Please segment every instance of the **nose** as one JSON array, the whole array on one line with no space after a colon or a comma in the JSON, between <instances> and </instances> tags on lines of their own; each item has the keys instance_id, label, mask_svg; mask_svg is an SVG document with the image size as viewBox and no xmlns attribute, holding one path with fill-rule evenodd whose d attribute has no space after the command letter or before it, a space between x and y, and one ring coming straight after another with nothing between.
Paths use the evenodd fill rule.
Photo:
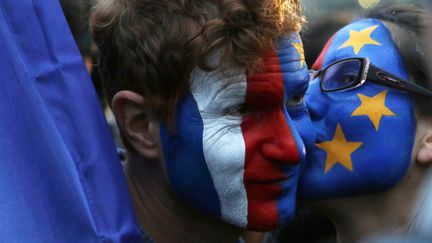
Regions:
<instances>
[{"instance_id":1,"label":"nose","mask_svg":"<svg viewBox=\"0 0 432 243\"><path fill-rule=\"evenodd\" d=\"M289 117L285 117L279 125L275 125L273 135L270 139L261 146L261 152L266 158L290 165L294 165L304 160L305 156L305 146L298 132L295 128L292 121Z\"/></svg>"},{"instance_id":2,"label":"nose","mask_svg":"<svg viewBox=\"0 0 432 243\"><path fill-rule=\"evenodd\" d=\"M310 117L312 121L316 121L321 120L321 119L325 114L327 109L326 108L327 103L323 98L323 94L320 88L319 78L317 78L310 82L309 86L304 98Z\"/></svg>"}]
</instances>

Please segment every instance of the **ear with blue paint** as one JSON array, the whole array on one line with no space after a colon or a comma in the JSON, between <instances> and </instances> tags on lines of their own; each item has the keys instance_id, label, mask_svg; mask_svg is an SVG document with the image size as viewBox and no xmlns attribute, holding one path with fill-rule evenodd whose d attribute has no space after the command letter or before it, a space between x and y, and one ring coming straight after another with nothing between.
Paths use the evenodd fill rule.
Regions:
<instances>
[{"instance_id":1,"label":"ear with blue paint","mask_svg":"<svg viewBox=\"0 0 432 243\"><path fill-rule=\"evenodd\" d=\"M123 136L127 141L128 144L133 147L135 151L145 158L152 160L159 159L161 154L158 140L159 122L152 118L152 116L149 102L144 97L137 93L129 90L122 90L115 94L112 103L112 110L115 115L118 126Z\"/></svg>"}]
</instances>

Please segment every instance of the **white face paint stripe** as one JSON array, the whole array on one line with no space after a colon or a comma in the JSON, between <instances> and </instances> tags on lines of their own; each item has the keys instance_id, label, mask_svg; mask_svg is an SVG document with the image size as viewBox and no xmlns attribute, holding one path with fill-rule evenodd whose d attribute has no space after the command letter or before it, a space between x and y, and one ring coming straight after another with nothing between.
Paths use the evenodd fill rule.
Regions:
<instances>
[{"instance_id":1,"label":"white face paint stripe","mask_svg":"<svg viewBox=\"0 0 432 243\"><path fill-rule=\"evenodd\" d=\"M245 154L246 148L241 128L242 118L217 115L224 111L225 108L241 104L243 104L246 94L246 77L243 70L236 70L234 75L230 74L225 76L220 71L216 70L209 72L205 72L196 67L191 74L191 92L198 106L199 111L203 121L203 149L205 160L220 200L222 219L235 225L247 227L247 211L248 209L247 196L243 178L244 176Z\"/></svg>"}]
</instances>

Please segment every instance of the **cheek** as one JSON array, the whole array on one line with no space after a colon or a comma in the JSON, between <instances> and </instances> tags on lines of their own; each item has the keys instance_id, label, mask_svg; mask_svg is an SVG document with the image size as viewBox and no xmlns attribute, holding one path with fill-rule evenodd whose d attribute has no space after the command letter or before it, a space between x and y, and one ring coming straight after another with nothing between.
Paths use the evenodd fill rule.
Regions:
<instances>
[{"instance_id":1,"label":"cheek","mask_svg":"<svg viewBox=\"0 0 432 243\"><path fill-rule=\"evenodd\" d=\"M321 96L321 108L326 108L325 112L319 111L323 115L314 117L314 124L316 132L318 146L314 146L308 152L307 165L304 170L299 188L301 196L310 199L327 199L337 197L350 196L387 190L399 182L406 172L411 160L411 154L414 138L415 125L412 102L409 96L404 93L392 90L387 90L381 87L368 86L355 92L335 93ZM368 106L369 97L380 101ZM352 152L344 153L340 148L344 148ZM340 127L339 136L336 136L337 127ZM317 102L312 97L312 102ZM362 100L359 95L363 95Z\"/></svg>"},{"instance_id":2,"label":"cheek","mask_svg":"<svg viewBox=\"0 0 432 243\"><path fill-rule=\"evenodd\" d=\"M312 121L314 122L322 119L322 117L326 115L329 108L328 103L328 101L324 94L321 91L320 86L319 79L315 79L309 83L309 86L305 95L304 100L309 114Z\"/></svg>"},{"instance_id":3,"label":"cheek","mask_svg":"<svg viewBox=\"0 0 432 243\"><path fill-rule=\"evenodd\" d=\"M246 147L240 126L241 120L237 119L232 119L221 118L217 119L204 119L203 143L204 156L220 201L221 212L222 218L231 223L240 226L245 227L247 223L246 214L247 216L247 198L245 186L243 181L246 151Z\"/></svg>"},{"instance_id":4,"label":"cheek","mask_svg":"<svg viewBox=\"0 0 432 243\"><path fill-rule=\"evenodd\" d=\"M296 169L300 161L299 145L294 138L293 131L288 124L286 115L282 109L264 113L265 119L260 119L261 115L259 116L250 118L248 122L243 123L242 126L246 147L245 176L245 182L248 200L248 225L250 229L257 230L267 230L275 228L280 222L287 222L294 213L298 172Z\"/></svg>"},{"instance_id":5,"label":"cheek","mask_svg":"<svg viewBox=\"0 0 432 243\"><path fill-rule=\"evenodd\" d=\"M203 133L204 127L195 102L192 96L188 96L178 107L175 123L176 127L174 132L169 131L164 124L161 125L160 134L164 160L167 174L169 178L172 188L178 196L193 206L204 211L217 216L221 216L220 203L219 198L212 179L210 171L208 169L203 151Z\"/></svg>"},{"instance_id":6,"label":"cheek","mask_svg":"<svg viewBox=\"0 0 432 243\"><path fill-rule=\"evenodd\" d=\"M246 191L243 180L245 155L245 145L240 125L242 119L230 119L206 113L200 113L196 101L191 95L178 107L176 118L176 129L174 134L161 127L161 133L165 162L170 182L175 192L184 200L196 208L211 214L239 227L247 227L247 200Z\"/></svg>"},{"instance_id":7,"label":"cheek","mask_svg":"<svg viewBox=\"0 0 432 243\"><path fill-rule=\"evenodd\" d=\"M329 125L333 123L334 125L342 120L343 118L345 123L351 117L351 113L354 111L355 107L359 105L359 99L356 94L344 95L337 94L333 94L327 95L326 94L322 95L322 100L320 101L323 108L322 112L323 114L321 118L315 120L314 122L321 120L325 120L325 124Z\"/></svg>"}]
</instances>

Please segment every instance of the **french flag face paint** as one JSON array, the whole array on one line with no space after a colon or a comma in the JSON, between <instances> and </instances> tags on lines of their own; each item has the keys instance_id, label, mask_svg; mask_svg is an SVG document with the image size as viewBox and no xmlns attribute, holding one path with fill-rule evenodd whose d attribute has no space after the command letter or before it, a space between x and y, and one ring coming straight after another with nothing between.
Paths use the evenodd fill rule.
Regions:
<instances>
[{"instance_id":1,"label":"french flag face paint","mask_svg":"<svg viewBox=\"0 0 432 243\"><path fill-rule=\"evenodd\" d=\"M273 229L281 223L286 222L293 216L295 205L299 166L305 155L305 146L303 141L313 141L310 133L296 131L296 126L311 130L308 114L301 99L308 86L308 72L303 56L301 44L297 34L279 41L278 49L265 57L262 71L249 76L245 75L245 70L225 67L209 72L197 68L193 70L190 82L190 94L179 102L176 113L176 125L175 132L171 132L162 124L160 132L167 173L173 189L183 199L193 206L239 227L263 231ZM217 55L210 59L216 63Z\"/></svg>"}]
</instances>

